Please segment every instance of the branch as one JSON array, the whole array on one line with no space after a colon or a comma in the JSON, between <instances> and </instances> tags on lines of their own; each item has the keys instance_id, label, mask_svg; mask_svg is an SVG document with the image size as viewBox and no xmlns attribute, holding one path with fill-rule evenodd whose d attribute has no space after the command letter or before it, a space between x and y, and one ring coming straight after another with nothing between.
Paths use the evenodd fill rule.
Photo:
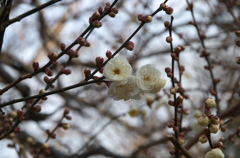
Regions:
<instances>
[{"instance_id":1,"label":"branch","mask_svg":"<svg viewBox=\"0 0 240 158\"><path fill-rule=\"evenodd\" d=\"M175 138L171 135L168 135L167 137L173 144L176 148L180 148L183 154L186 158L193 158L195 157L191 155L186 149L187 148L182 147L184 146L179 145Z\"/></svg>"},{"instance_id":2,"label":"branch","mask_svg":"<svg viewBox=\"0 0 240 158\"><path fill-rule=\"evenodd\" d=\"M0 108L2 108L8 105L20 102L29 100L33 99L40 98L50 95L66 91L72 89L83 86L98 82L100 82L103 78L104 77L100 78L99 79L87 82L82 82L75 84L71 86L56 90L49 92L48 92L41 94L36 95L28 97L17 99L11 100L13 101L6 102L2 104L0 104Z\"/></svg>"},{"instance_id":3,"label":"branch","mask_svg":"<svg viewBox=\"0 0 240 158\"><path fill-rule=\"evenodd\" d=\"M62 0L50 0L50 1L39 6L20 15L12 19L5 22L4 25L6 27L16 22L18 22L24 18L41 10L42 9L43 9L51 5L60 1Z\"/></svg>"}]
</instances>

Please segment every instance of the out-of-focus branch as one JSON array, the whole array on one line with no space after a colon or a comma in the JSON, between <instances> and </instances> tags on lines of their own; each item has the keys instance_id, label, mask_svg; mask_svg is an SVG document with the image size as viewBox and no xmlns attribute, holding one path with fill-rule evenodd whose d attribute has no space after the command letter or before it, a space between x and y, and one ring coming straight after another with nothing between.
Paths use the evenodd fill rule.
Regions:
<instances>
[{"instance_id":1,"label":"out-of-focus branch","mask_svg":"<svg viewBox=\"0 0 240 158\"><path fill-rule=\"evenodd\" d=\"M20 15L16 17L5 22L4 25L6 27L16 22L18 22L22 19L41 10L42 9L43 9L51 5L60 1L62 0L50 0L50 1L39 6Z\"/></svg>"},{"instance_id":2,"label":"out-of-focus branch","mask_svg":"<svg viewBox=\"0 0 240 158\"><path fill-rule=\"evenodd\" d=\"M7 2L3 1L1 2L0 21L0 54L1 54L3 42L5 30L6 29L4 23L9 19L10 9L11 11L12 0L8 0Z\"/></svg>"},{"instance_id":3,"label":"out-of-focus branch","mask_svg":"<svg viewBox=\"0 0 240 158\"><path fill-rule=\"evenodd\" d=\"M53 90L55 91L48 92L41 94L36 95L28 97L17 99L1 104L0 103L0 108L2 108L8 105L20 102L29 100L33 99L40 98L50 95L63 92L68 90L83 86L98 82L102 81L103 78L98 78L100 79L92 80L94 81L82 82L78 83L68 87L63 88L58 90Z\"/></svg>"},{"instance_id":4,"label":"out-of-focus branch","mask_svg":"<svg viewBox=\"0 0 240 158\"><path fill-rule=\"evenodd\" d=\"M193 158L195 157L191 155L183 146L179 145L176 139L174 139L176 138L171 135L168 135L167 137L174 145L176 147L180 148L183 154L186 158Z\"/></svg>"}]
</instances>

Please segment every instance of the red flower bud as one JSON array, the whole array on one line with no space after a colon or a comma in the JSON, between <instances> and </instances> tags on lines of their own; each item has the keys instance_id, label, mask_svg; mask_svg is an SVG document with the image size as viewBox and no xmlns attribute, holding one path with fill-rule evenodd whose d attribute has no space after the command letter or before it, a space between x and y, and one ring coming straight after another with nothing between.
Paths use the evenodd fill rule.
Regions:
<instances>
[{"instance_id":1,"label":"red flower bud","mask_svg":"<svg viewBox=\"0 0 240 158\"><path fill-rule=\"evenodd\" d=\"M60 46L60 48L62 51L65 50L66 46L64 43L61 43Z\"/></svg>"},{"instance_id":2,"label":"red flower bud","mask_svg":"<svg viewBox=\"0 0 240 158\"><path fill-rule=\"evenodd\" d=\"M112 58L112 54L111 51L108 50L106 53L106 58L107 56L110 60Z\"/></svg>"},{"instance_id":3,"label":"red flower bud","mask_svg":"<svg viewBox=\"0 0 240 158\"><path fill-rule=\"evenodd\" d=\"M117 15L113 12L110 12L108 15L113 18Z\"/></svg>"},{"instance_id":4,"label":"red flower bud","mask_svg":"<svg viewBox=\"0 0 240 158\"><path fill-rule=\"evenodd\" d=\"M167 5L165 3L161 3L160 6L161 9L165 11L167 9Z\"/></svg>"},{"instance_id":5,"label":"red flower bud","mask_svg":"<svg viewBox=\"0 0 240 158\"><path fill-rule=\"evenodd\" d=\"M173 40L171 36L167 36L169 37L166 37L166 41L169 43L171 43Z\"/></svg>"},{"instance_id":6,"label":"red flower bud","mask_svg":"<svg viewBox=\"0 0 240 158\"><path fill-rule=\"evenodd\" d=\"M173 12L174 11L173 8L169 7L167 7L165 11L167 13L165 14L171 15Z\"/></svg>"},{"instance_id":7,"label":"red flower bud","mask_svg":"<svg viewBox=\"0 0 240 158\"><path fill-rule=\"evenodd\" d=\"M169 28L171 24L170 23L169 21L165 21L164 24L165 27L168 28Z\"/></svg>"},{"instance_id":8,"label":"red flower bud","mask_svg":"<svg viewBox=\"0 0 240 158\"><path fill-rule=\"evenodd\" d=\"M32 64L32 66L35 72L36 71L41 67L39 67L39 63L34 61Z\"/></svg>"},{"instance_id":9,"label":"red flower bud","mask_svg":"<svg viewBox=\"0 0 240 158\"><path fill-rule=\"evenodd\" d=\"M236 30L238 31L235 31L235 35L238 37L240 37L240 30Z\"/></svg>"}]
</instances>

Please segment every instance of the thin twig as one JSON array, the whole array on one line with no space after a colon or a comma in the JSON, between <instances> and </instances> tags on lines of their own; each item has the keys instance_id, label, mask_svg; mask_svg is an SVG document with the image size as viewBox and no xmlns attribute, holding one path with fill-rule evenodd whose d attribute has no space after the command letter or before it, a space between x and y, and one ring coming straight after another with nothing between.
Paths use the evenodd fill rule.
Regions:
<instances>
[{"instance_id":1,"label":"thin twig","mask_svg":"<svg viewBox=\"0 0 240 158\"><path fill-rule=\"evenodd\" d=\"M20 15L16 17L5 22L4 25L6 27L16 22L18 22L24 18L25 18L30 15L35 13L51 5L60 1L62 0L52 0L39 6Z\"/></svg>"}]
</instances>

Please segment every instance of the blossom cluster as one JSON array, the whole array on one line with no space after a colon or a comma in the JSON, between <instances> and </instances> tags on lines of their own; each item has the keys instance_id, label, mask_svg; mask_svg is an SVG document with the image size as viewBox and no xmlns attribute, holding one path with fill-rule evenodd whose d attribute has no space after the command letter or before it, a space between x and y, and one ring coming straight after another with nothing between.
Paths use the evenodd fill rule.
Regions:
<instances>
[{"instance_id":1,"label":"blossom cluster","mask_svg":"<svg viewBox=\"0 0 240 158\"><path fill-rule=\"evenodd\" d=\"M122 57L115 57L110 60L105 66L103 72L104 77L113 82L110 85L109 89L108 94L113 97L114 100L120 100L139 99L141 98L141 94L146 92L151 93L156 93L158 92L165 86L166 80L160 78L161 73L160 72L154 65L150 64L145 65L141 67L141 68L137 70L136 76L132 76L132 68L126 58Z\"/></svg>"}]
</instances>

